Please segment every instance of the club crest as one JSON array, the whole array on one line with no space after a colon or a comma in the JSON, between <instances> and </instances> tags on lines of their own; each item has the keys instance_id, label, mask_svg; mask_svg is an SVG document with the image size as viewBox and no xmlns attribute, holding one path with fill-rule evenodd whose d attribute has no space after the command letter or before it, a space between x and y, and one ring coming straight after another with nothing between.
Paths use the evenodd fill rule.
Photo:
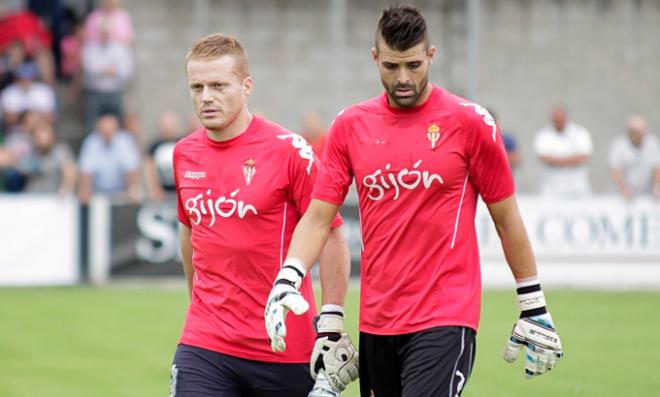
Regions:
<instances>
[{"instance_id":1,"label":"club crest","mask_svg":"<svg viewBox=\"0 0 660 397\"><path fill-rule=\"evenodd\" d=\"M438 142L441 135L440 129L438 125L434 124L433 124L427 128L427 137L431 144L431 150L435 149L437 142Z\"/></svg>"},{"instance_id":2,"label":"club crest","mask_svg":"<svg viewBox=\"0 0 660 397\"><path fill-rule=\"evenodd\" d=\"M254 159L249 159L244 162L243 168L243 172L245 179L246 185L249 186L256 172L256 163Z\"/></svg>"}]
</instances>

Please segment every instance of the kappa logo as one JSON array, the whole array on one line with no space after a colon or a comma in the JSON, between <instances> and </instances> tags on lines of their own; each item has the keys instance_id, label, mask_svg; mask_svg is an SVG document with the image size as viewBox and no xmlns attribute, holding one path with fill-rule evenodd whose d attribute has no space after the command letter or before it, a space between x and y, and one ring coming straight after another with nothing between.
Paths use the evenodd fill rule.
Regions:
<instances>
[{"instance_id":1,"label":"kappa logo","mask_svg":"<svg viewBox=\"0 0 660 397\"><path fill-rule=\"evenodd\" d=\"M279 135L278 134L277 138L282 140L291 139L292 146L297 149L300 157L308 161L308 165L306 169L308 176L311 172L311 169L313 164L314 156L313 149L302 136L293 133L289 133L291 134Z\"/></svg>"},{"instance_id":2,"label":"kappa logo","mask_svg":"<svg viewBox=\"0 0 660 397\"><path fill-rule=\"evenodd\" d=\"M194 171L187 170L184 174L184 178L189 179L201 179L206 178L207 175L205 171Z\"/></svg>"},{"instance_id":3,"label":"kappa logo","mask_svg":"<svg viewBox=\"0 0 660 397\"><path fill-rule=\"evenodd\" d=\"M477 104L473 103L461 102L460 105L467 107L473 107L476 114L477 114L483 117L483 120L486 125L492 128L492 138L495 143L496 139L496 135L497 127L494 118L490 114L487 109Z\"/></svg>"}]
</instances>

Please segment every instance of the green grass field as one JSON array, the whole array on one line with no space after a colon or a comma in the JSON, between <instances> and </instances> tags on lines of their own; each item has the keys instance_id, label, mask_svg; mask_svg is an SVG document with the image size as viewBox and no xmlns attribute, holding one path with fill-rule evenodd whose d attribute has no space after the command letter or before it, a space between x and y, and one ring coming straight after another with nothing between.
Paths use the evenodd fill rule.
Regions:
<instances>
[{"instance_id":1,"label":"green grass field","mask_svg":"<svg viewBox=\"0 0 660 397\"><path fill-rule=\"evenodd\" d=\"M181 328L187 301L185 291L151 287L139 288L131 287L83 288L0 289L0 397L137 397L166 396L168 392L170 363ZM522 360L511 366L499 358L502 347L516 315L514 292L486 292L484 296L483 319L478 337L476 366L463 396L513 397L624 396L657 396L660 389L660 348L656 345L660 331L660 293L635 293L556 291L545 291L563 341L566 356L554 372L531 381L524 379ZM357 291L351 291L349 298L349 329L355 336L357 327ZM344 397L358 397L357 388L353 384Z\"/></svg>"}]
</instances>

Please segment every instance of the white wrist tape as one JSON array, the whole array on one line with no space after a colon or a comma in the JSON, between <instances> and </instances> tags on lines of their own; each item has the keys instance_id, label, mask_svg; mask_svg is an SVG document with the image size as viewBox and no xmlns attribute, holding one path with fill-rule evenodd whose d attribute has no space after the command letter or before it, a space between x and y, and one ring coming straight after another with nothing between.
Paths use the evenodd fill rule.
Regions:
<instances>
[{"instance_id":1,"label":"white wrist tape","mask_svg":"<svg viewBox=\"0 0 660 397\"><path fill-rule=\"evenodd\" d=\"M533 315L540 314L540 312L545 312L546 301L544 295L537 277L534 277L521 280L517 283L518 303L520 310L523 315Z\"/></svg>"},{"instance_id":2,"label":"white wrist tape","mask_svg":"<svg viewBox=\"0 0 660 397\"><path fill-rule=\"evenodd\" d=\"M343 315L336 312L324 312L322 311L318 319L317 326L317 333L343 333L344 321Z\"/></svg>"},{"instance_id":3,"label":"white wrist tape","mask_svg":"<svg viewBox=\"0 0 660 397\"><path fill-rule=\"evenodd\" d=\"M540 308L546 306L546 303L543 291L539 290L534 292L519 294L518 297L518 301L519 307L521 311L525 311Z\"/></svg>"},{"instance_id":4,"label":"white wrist tape","mask_svg":"<svg viewBox=\"0 0 660 397\"><path fill-rule=\"evenodd\" d=\"M279 272L276 278L276 282L280 280L286 280L290 282L294 285L296 289L300 288L302 281L306 273L306 267L304 263L300 259L294 258L287 258L284 263L282 268Z\"/></svg>"}]
</instances>

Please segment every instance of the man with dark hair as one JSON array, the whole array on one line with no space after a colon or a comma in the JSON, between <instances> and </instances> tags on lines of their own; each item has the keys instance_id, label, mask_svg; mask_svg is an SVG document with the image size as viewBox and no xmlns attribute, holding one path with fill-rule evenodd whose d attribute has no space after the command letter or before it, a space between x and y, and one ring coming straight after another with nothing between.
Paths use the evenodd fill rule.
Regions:
<instances>
[{"instance_id":1,"label":"man with dark hair","mask_svg":"<svg viewBox=\"0 0 660 397\"><path fill-rule=\"evenodd\" d=\"M509 266L516 280L521 315L515 324L504 354L505 360L512 362L523 345L527 348L526 376L533 377L552 369L562 354L560 339L553 326L537 276L535 261L516 203L513 180L499 129L485 108L428 83L428 72L436 50L430 45L424 18L416 7L395 5L383 11L372 54L386 92L381 96L344 109L335 119L329 134L310 206L294 232L287 260L312 266L327 236L331 222L344 200L354 177L358 190L363 242L360 314L360 389L363 397L460 395L471 372L475 351L475 336L479 321L481 297L481 275L474 219L478 196L485 202L498 231ZM322 362L328 365L324 351L316 349Z\"/></svg>"},{"instance_id":2,"label":"man with dark hair","mask_svg":"<svg viewBox=\"0 0 660 397\"><path fill-rule=\"evenodd\" d=\"M315 311L311 279L299 280L297 265L284 262L293 229L307 207L317 172L317 162L310 147L303 138L250 112L246 103L253 86L244 50L235 38L220 33L197 40L186 57L185 68L191 98L197 115L203 126L179 141L174 148L173 163L178 211L182 260L191 298L182 335L171 368L171 395L178 397L222 396L227 397L307 397L313 386L321 395L335 397L327 381L314 383L310 374L309 363L316 337L312 324ZM342 311L350 265L347 245L340 228L341 219L338 215L331 221L333 229L321 257L321 284L326 287L322 299L322 310ZM272 325L276 332L269 339L263 327L263 315L267 303L274 320ZM286 353L284 340L276 333L291 328L291 336ZM284 314L288 309L299 315L284 323ZM279 280L270 296L272 281L276 276Z\"/></svg>"}]
</instances>

